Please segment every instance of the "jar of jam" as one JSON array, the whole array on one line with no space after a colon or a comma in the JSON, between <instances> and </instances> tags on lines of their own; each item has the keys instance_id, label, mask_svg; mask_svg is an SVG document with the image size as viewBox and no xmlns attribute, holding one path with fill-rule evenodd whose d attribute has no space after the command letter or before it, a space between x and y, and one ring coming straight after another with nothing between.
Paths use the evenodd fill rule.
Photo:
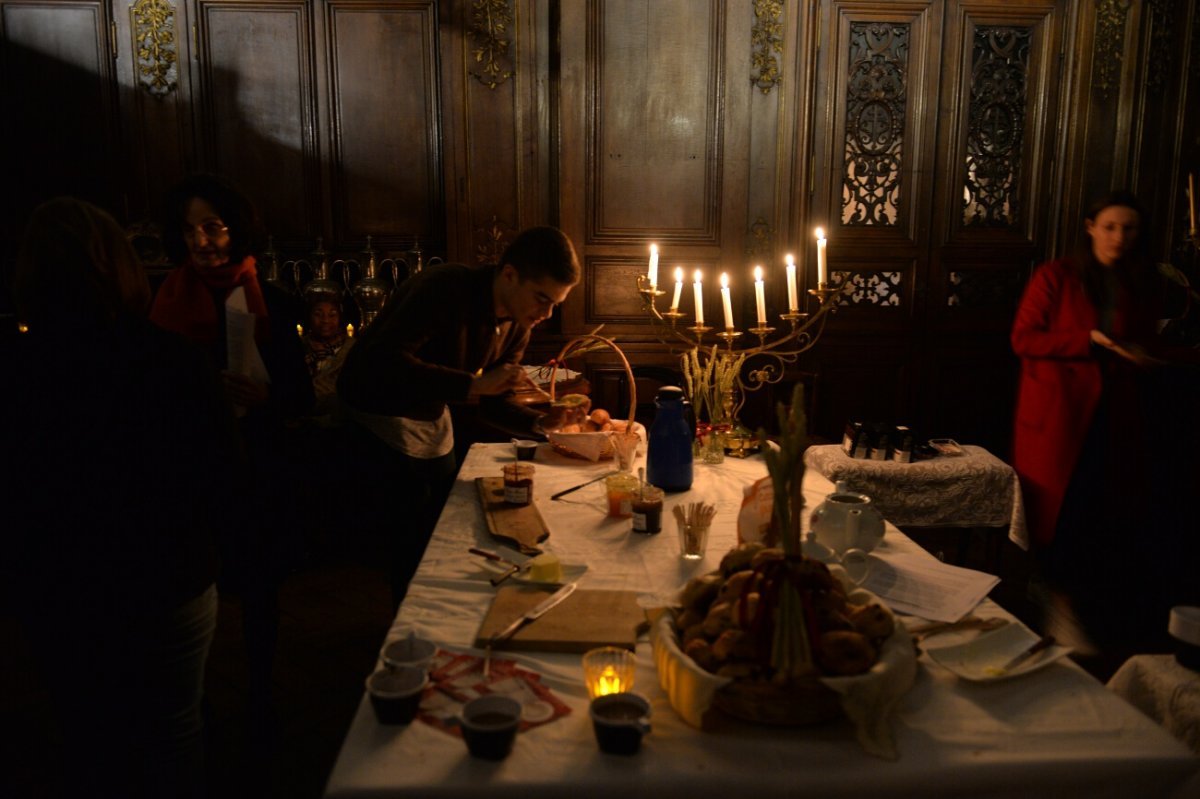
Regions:
<instances>
[{"instance_id":1,"label":"jar of jam","mask_svg":"<svg viewBox=\"0 0 1200 799\"><path fill-rule=\"evenodd\" d=\"M650 485L645 485L640 492L635 494L631 504L632 512L632 531L647 534L653 534L661 531L664 493L660 488Z\"/></svg>"},{"instance_id":2,"label":"jar of jam","mask_svg":"<svg viewBox=\"0 0 1200 799\"><path fill-rule=\"evenodd\" d=\"M633 514L632 503L638 492L639 481L637 477L628 472L620 472L606 478L605 482L608 507L608 513L609 517L628 518Z\"/></svg>"},{"instance_id":3,"label":"jar of jam","mask_svg":"<svg viewBox=\"0 0 1200 799\"><path fill-rule=\"evenodd\" d=\"M504 502L513 505L527 505L531 502L533 494L533 485L534 465L527 463L510 463L503 466L504 486Z\"/></svg>"}]
</instances>

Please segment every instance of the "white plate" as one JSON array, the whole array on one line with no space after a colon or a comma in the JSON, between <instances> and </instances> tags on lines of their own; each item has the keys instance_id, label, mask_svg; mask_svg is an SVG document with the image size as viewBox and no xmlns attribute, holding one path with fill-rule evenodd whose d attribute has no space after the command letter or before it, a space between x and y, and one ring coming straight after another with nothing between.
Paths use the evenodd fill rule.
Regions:
<instances>
[{"instance_id":1,"label":"white plate","mask_svg":"<svg viewBox=\"0 0 1200 799\"><path fill-rule=\"evenodd\" d=\"M939 647L925 647L925 652L937 663L962 678L970 681L987 682L1005 679L1037 671L1069 654L1072 650L1067 646L1053 645L1032 657L1024 663L1009 671L1000 671L1003 665L1038 641L1039 637L1019 623L1014 623L983 634L963 643Z\"/></svg>"},{"instance_id":2,"label":"white plate","mask_svg":"<svg viewBox=\"0 0 1200 799\"><path fill-rule=\"evenodd\" d=\"M512 582L528 585L557 585L578 580L587 570L587 566L583 564L571 564L561 563L562 578L560 582L549 583L530 580L527 570L519 572L507 579ZM495 561L479 558L474 561L486 571L493 575L498 576L506 572L510 566Z\"/></svg>"}]
</instances>

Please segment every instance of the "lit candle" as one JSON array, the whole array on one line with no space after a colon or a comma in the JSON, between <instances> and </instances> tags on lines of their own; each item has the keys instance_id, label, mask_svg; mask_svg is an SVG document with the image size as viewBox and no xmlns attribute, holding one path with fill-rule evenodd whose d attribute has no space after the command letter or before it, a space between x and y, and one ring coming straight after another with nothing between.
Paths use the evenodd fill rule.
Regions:
<instances>
[{"instance_id":1,"label":"lit candle","mask_svg":"<svg viewBox=\"0 0 1200 799\"><path fill-rule=\"evenodd\" d=\"M346 327L346 332L348 337L353 337L355 333L355 329L353 325L348 323Z\"/></svg>"},{"instance_id":2,"label":"lit candle","mask_svg":"<svg viewBox=\"0 0 1200 799\"><path fill-rule=\"evenodd\" d=\"M796 276L796 269L793 254L786 254L786 261L787 288L788 298L788 305L789 311L794 312L798 310L798 300Z\"/></svg>"},{"instance_id":3,"label":"lit candle","mask_svg":"<svg viewBox=\"0 0 1200 799\"><path fill-rule=\"evenodd\" d=\"M725 326L728 331L734 329L731 301L731 295L729 285L729 281L727 273L722 273L720 277L722 301L723 303Z\"/></svg>"},{"instance_id":4,"label":"lit candle","mask_svg":"<svg viewBox=\"0 0 1200 799\"><path fill-rule=\"evenodd\" d=\"M754 271L755 279L755 289L758 326L765 327L766 323L766 312L764 288L763 271L762 266L756 266Z\"/></svg>"},{"instance_id":5,"label":"lit candle","mask_svg":"<svg viewBox=\"0 0 1200 799\"><path fill-rule=\"evenodd\" d=\"M828 280L826 256L826 248L827 242L822 228L816 228L817 246L817 275L818 285L825 285Z\"/></svg>"},{"instance_id":6,"label":"lit candle","mask_svg":"<svg viewBox=\"0 0 1200 799\"><path fill-rule=\"evenodd\" d=\"M1193 173L1189 172L1188 179L1188 200L1189 208L1190 230L1191 236L1195 237L1197 233L1196 214L1196 199Z\"/></svg>"},{"instance_id":7,"label":"lit candle","mask_svg":"<svg viewBox=\"0 0 1200 799\"><path fill-rule=\"evenodd\" d=\"M657 287L658 262L659 258L658 249L656 244L650 244L650 257L647 275L648 281L652 289Z\"/></svg>"},{"instance_id":8,"label":"lit candle","mask_svg":"<svg viewBox=\"0 0 1200 799\"><path fill-rule=\"evenodd\" d=\"M674 273L676 283L672 303L670 309L673 312L677 312L681 296L682 288L683 284L684 272L681 266L677 266Z\"/></svg>"},{"instance_id":9,"label":"lit candle","mask_svg":"<svg viewBox=\"0 0 1200 799\"><path fill-rule=\"evenodd\" d=\"M622 682L614 667L610 665L605 667L603 671L599 676L596 691L596 696L602 696L621 692L623 688Z\"/></svg>"},{"instance_id":10,"label":"lit candle","mask_svg":"<svg viewBox=\"0 0 1200 799\"><path fill-rule=\"evenodd\" d=\"M695 312L696 322L697 326L703 326L704 322L704 318L702 292L702 271L698 269L694 271L694 286Z\"/></svg>"},{"instance_id":11,"label":"lit candle","mask_svg":"<svg viewBox=\"0 0 1200 799\"><path fill-rule=\"evenodd\" d=\"M304 335L304 331L302 325L298 323L296 326L297 334L302 337Z\"/></svg>"}]
</instances>

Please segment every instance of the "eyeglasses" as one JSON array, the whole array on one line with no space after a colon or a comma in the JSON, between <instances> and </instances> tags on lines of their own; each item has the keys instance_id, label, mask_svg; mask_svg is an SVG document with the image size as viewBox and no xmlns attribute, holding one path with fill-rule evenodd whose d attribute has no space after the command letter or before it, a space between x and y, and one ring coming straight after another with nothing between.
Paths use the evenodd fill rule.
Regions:
<instances>
[{"instance_id":1,"label":"eyeglasses","mask_svg":"<svg viewBox=\"0 0 1200 799\"><path fill-rule=\"evenodd\" d=\"M184 223L183 237L188 240L195 239L197 230L203 234L206 239L212 240L217 239L228 234L229 230L228 226L219 221L213 221L206 222L196 226L189 226Z\"/></svg>"}]
</instances>

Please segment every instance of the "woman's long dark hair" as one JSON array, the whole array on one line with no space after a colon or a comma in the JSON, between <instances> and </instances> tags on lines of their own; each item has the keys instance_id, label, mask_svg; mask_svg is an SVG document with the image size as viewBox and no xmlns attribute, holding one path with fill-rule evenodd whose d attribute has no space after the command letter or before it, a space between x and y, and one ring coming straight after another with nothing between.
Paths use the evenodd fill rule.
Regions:
<instances>
[{"instance_id":1,"label":"woman's long dark hair","mask_svg":"<svg viewBox=\"0 0 1200 799\"><path fill-rule=\"evenodd\" d=\"M199 173L189 176L171 188L164 199L161 221L165 251L173 263L180 264L190 256L183 235L188 206L192 199L200 198L210 204L228 228L231 242L230 251L230 262L239 262L249 255L255 255L261 250L264 239L263 226L257 209L247 196L226 179L212 174Z\"/></svg>"},{"instance_id":2,"label":"woman's long dark hair","mask_svg":"<svg viewBox=\"0 0 1200 799\"><path fill-rule=\"evenodd\" d=\"M1132 209L1138 216L1138 233L1133 248L1115 267L1117 279L1138 303L1151 301L1161 283L1150 254L1149 220L1147 211L1134 194L1127 190L1116 190L1098 199L1089 206L1084 215L1084 221L1094 223L1100 213L1111 207L1122 207ZM1094 304L1099 304L1102 293L1101 285L1107 268L1100 264L1094 254L1092 236L1086 232L1086 224L1075 256L1087 294Z\"/></svg>"}]
</instances>

